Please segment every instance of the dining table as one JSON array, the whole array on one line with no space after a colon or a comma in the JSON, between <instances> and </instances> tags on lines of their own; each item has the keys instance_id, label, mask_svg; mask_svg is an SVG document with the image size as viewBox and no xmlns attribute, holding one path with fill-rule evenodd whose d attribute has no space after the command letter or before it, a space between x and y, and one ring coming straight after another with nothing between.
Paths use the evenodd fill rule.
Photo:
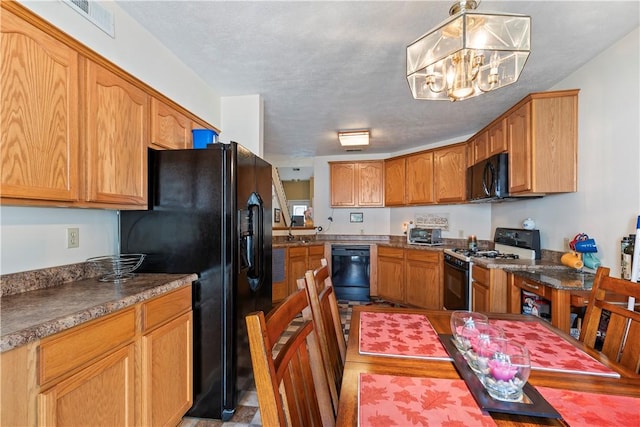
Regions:
<instances>
[{"instance_id":1,"label":"dining table","mask_svg":"<svg viewBox=\"0 0 640 427\"><path fill-rule=\"evenodd\" d=\"M508 410L494 410L478 404L482 389L470 393L472 382L465 369L460 369L459 357L446 342L451 339L450 310L430 310L373 304L354 307L352 311L336 426L414 425L502 425L506 426L571 425L640 426L640 376L618 368L599 352L589 348L539 317L529 315L488 313L489 321L503 328L507 337L525 342L530 351L532 368L527 385L560 415L555 417L536 413L536 405L497 405ZM511 411L511 407L526 407L526 411Z\"/></svg>"}]
</instances>

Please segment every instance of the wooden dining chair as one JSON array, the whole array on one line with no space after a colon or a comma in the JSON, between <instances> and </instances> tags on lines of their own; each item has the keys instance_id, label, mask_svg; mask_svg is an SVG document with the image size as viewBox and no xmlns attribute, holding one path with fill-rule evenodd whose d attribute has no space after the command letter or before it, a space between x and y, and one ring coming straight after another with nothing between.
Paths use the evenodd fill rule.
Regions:
<instances>
[{"instance_id":1,"label":"wooden dining chair","mask_svg":"<svg viewBox=\"0 0 640 427\"><path fill-rule=\"evenodd\" d=\"M297 282L299 288L305 288L309 299L310 313L303 314L312 318L316 325L320 347L333 405L334 413L337 414L340 390L346 357L346 344L338 305L331 279L327 259L322 259L320 269L306 271L304 280L300 279Z\"/></svg>"},{"instance_id":2,"label":"wooden dining chair","mask_svg":"<svg viewBox=\"0 0 640 427\"><path fill-rule=\"evenodd\" d=\"M603 339L602 353L615 365L623 371L636 376L640 369L640 312L633 310L629 310L626 303L612 302L625 300L629 297L635 298L636 303L640 303L640 284L634 283L630 281L609 276L610 268L600 267L596 272L579 340L589 347L594 349L603 310L610 312L607 329Z\"/></svg>"},{"instance_id":3,"label":"wooden dining chair","mask_svg":"<svg viewBox=\"0 0 640 427\"><path fill-rule=\"evenodd\" d=\"M299 290L292 294L265 316L263 312L255 312L246 316L247 329L254 376L262 424L266 426L283 427L331 426L335 426L335 416L332 410L332 404L313 321L302 318L302 311L309 306L305 290ZM275 349L276 343L280 349Z\"/></svg>"}]
</instances>

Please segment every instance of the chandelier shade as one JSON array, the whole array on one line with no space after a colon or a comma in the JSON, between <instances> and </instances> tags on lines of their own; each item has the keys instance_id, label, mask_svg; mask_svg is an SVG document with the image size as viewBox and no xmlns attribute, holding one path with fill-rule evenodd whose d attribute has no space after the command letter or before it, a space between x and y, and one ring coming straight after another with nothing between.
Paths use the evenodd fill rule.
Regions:
<instances>
[{"instance_id":1,"label":"chandelier shade","mask_svg":"<svg viewBox=\"0 0 640 427\"><path fill-rule=\"evenodd\" d=\"M531 20L530 16L499 13L479 13L474 11L477 2L457 2L450 10L451 16L435 28L407 46L407 79L414 99L435 100L449 100L453 101L467 99L510 84L517 81L530 53L530 32Z\"/></svg>"}]
</instances>

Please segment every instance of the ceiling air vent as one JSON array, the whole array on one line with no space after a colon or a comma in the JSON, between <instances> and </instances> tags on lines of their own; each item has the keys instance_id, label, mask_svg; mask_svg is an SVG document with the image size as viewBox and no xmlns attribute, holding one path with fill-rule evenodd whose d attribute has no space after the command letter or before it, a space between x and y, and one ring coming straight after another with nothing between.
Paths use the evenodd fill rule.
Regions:
<instances>
[{"instance_id":1,"label":"ceiling air vent","mask_svg":"<svg viewBox=\"0 0 640 427\"><path fill-rule=\"evenodd\" d=\"M68 5L95 25L107 34L115 39L114 22L113 13L99 4L98 2L89 0L62 0L62 2Z\"/></svg>"},{"instance_id":2,"label":"ceiling air vent","mask_svg":"<svg viewBox=\"0 0 640 427\"><path fill-rule=\"evenodd\" d=\"M348 148L350 149L345 149L346 152L359 152L363 151L362 148Z\"/></svg>"}]
</instances>

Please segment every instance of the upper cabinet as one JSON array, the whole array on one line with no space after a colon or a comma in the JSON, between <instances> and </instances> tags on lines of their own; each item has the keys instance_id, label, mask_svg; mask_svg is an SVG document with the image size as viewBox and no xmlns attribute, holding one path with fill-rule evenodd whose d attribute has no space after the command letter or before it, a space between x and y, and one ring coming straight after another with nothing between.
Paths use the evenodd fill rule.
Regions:
<instances>
[{"instance_id":1,"label":"upper cabinet","mask_svg":"<svg viewBox=\"0 0 640 427\"><path fill-rule=\"evenodd\" d=\"M442 147L433 151L434 159L435 191L436 201L439 203L451 203L462 202L466 200L466 176L467 162L466 157L467 149L465 143L446 146Z\"/></svg>"},{"instance_id":2,"label":"upper cabinet","mask_svg":"<svg viewBox=\"0 0 640 427\"><path fill-rule=\"evenodd\" d=\"M577 191L577 134L578 112L578 90L569 90L531 94L508 112L505 119L506 137L509 155L509 191L512 196L524 196Z\"/></svg>"},{"instance_id":3,"label":"upper cabinet","mask_svg":"<svg viewBox=\"0 0 640 427\"><path fill-rule=\"evenodd\" d=\"M434 203L435 199L434 194L434 152L428 151L407 156L406 161L406 204L425 204Z\"/></svg>"},{"instance_id":4,"label":"upper cabinet","mask_svg":"<svg viewBox=\"0 0 640 427\"><path fill-rule=\"evenodd\" d=\"M128 206L146 206L147 182L146 166L147 162L148 120L149 97L144 91L103 67L87 60L86 121L86 166L87 200L91 202L122 204Z\"/></svg>"},{"instance_id":5,"label":"upper cabinet","mask_svg":"<svg viewBox=\"0 0 640 427\"><path fill-rule=\"evenodd\" d=\"M384 171L383 160L378 161L344 162L329 162L330 168L330 181L331 203L331 207L382 207L384 199L383 183Z\"/></svg>"},{"instance_id":6,"label":"upper cabinet","mask_svg":"<svg viewBox=\"0 0 640 427\"><path fill-rule=\"evenodd\" d=\"M399 206L405 204L406 169L406 160L404 156L399 158L388 159L384 161L384 180L385 206Z\"/></svg>"},{"instance_id":7,"label":"upper cabinet","mask_svg":"<svg viewBox=\"0 0 640 427\"><path fill-rule=\"evenodd\" d=\"M3 199L29 199L74 202L79 196L79 134L78 121L79 89L79 55L74 50L8 11L2 9L0 48L0 60L2 64L0 80L0 129L1 195Z\"/></svg>"},{"instance_id":8,"label":"upper cabinet","mask_svg":"<svg viewBox=\"0 0 640 427\"><path fill-rule=\"evenodd\" d=\"M151 101L151 145L153 148L166 149L185 149L191 147L192 135L191 131L193 126L191 120L171 106L152 96Z\"/></svg>"},{"instance_id":9,"label":"upper cabinet","mask_svg":"<svg viewBox=\"0 0 640 427\"><path fill-rule=\"evenodd\" d=\"M1 2L0 44L0 200L2 204L45 206L94 207L113 209L140 209L147 205L147 147L166 149L186 148L191 146L191 127L216 129L37 16L17 2Z\"/></svg>"}]
</instances>

